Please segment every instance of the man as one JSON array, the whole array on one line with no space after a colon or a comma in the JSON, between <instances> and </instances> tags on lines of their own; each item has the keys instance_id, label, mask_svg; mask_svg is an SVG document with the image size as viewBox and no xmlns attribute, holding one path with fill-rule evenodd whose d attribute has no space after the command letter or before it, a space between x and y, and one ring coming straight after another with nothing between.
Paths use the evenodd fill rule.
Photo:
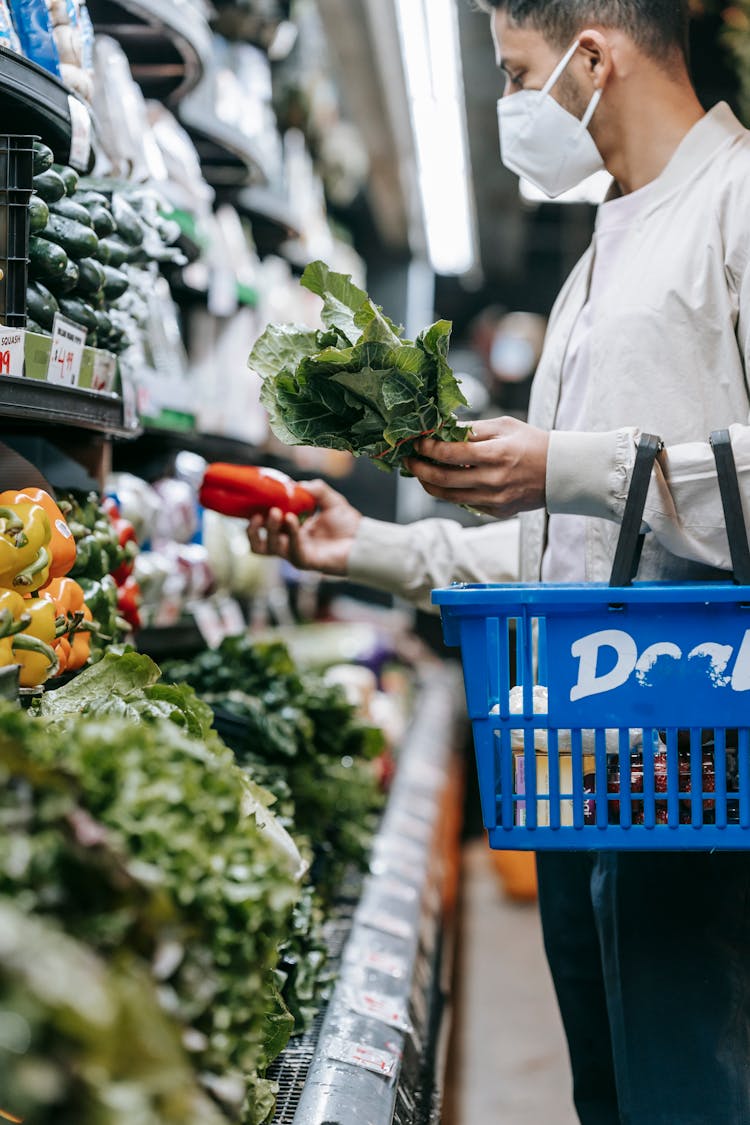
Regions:
<instances>
[{"instance_id":1,"label":"man","mask_svg":"<svg viewBox=\"0 0 750 1125\"><path fill-rule=\"evenodd\" d=\"M690 84L685 56L687 3L680 0L482 0L491 11L493 33L508 84L498 110L504 160L553 196L604 165L615 179L614 191L599 212L593 244L567 282L553 313L532 397L529 426L507 419L476 423L471 444L451 445L424 438L410 467L432 496L470 505L503 520L521 514L521 576L529 581L601 581L609 575L639 432L658 433L666 443L649 495L645 518L650 530L639 576L687 581L718 576L731 565L708 434L730 427L743 495L750 494L750 402L747 379L750 332L750 137L723 104L705 115ZM750 1125L750 855L579 854L539 856L540 900L546 947L570 1048L576 1106L582 1125ZM374 570L379 583L390 563L411 593L421 596L425 575L445 572L482 581L491 575L491 528L451 533L436 524L389 542L390 527L361 520L318 485L321 513L308 529L269 520L266 546L306 564ZM476 555L463 545L468 534L476 536ZM250 534L262 550L257 524Z\"/></svg>"}]
</instances>

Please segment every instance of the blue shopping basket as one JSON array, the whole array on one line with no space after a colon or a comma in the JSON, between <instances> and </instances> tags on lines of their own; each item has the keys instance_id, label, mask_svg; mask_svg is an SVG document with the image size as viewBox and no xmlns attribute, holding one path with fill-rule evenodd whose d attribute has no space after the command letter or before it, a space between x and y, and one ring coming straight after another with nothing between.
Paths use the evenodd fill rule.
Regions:
<instances>
[{"instance_id":1,"label":"blue shopping basket","mask_svg":"<svg viewBox=\"0 0 750 1125\"><path fill-rule=\"evenodd\" d=\"M736 584L632 584L644 540L640 530L651 473L662 442L646 434L639 445L610 585L460 585L433 592L433 601L441 607L446 645L461 647L468 711L473 729L483 814L491 847L504 850L686 850L745 849L750 847L750 587L750 556L729 432L721 431L712 435Z\"/></svg>"}]
</instances>

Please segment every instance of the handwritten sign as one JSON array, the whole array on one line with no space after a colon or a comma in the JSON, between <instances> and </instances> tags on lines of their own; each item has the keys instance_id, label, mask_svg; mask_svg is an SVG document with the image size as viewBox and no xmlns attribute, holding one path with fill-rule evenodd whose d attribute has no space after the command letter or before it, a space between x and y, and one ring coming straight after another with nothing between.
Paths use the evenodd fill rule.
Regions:
<instances>
[{"instance_id":1,"label":"handwritten sign","mask_svg":"<svg viewBox=\"0 0 750 1125\"><path fill-rule=\"evenodd\" d=\"M76 387L80 375L87 330L56 313L54 317L52 341L47 374L47 382Z\"/></svg>"},{"instance_id":2,"label":"handwritten sign","mask_svg":"<svg viewBox=\"0 0 750 1125\"><path fill-rule=\"evenodd\" d=\"M7 327L0 325L0 375L7 375L17 377L22 377L24 373L24 358L25 330Z\"/></svg>"}]
</instances>

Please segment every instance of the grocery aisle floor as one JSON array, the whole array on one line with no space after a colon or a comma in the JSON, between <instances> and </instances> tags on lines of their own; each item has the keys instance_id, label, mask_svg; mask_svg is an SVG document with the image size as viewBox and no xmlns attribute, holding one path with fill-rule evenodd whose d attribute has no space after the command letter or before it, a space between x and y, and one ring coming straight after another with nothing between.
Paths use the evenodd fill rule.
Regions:
<instances>
[{"instance_id":1,"label":"grocery aisle floor","mask_svg":"<svg viewBox=\"0 0 750 1125\"><path fill-rule=\"evenodd\" d=\"M445 1110L442 1125L578 1125L572 1105L566 1047L543 949L537 906L511 903L503 894L484 842L472 842L464 850L462 881L463 904L459 945L453 1033L449 1061Z\"/></svg>"}]
</instances>

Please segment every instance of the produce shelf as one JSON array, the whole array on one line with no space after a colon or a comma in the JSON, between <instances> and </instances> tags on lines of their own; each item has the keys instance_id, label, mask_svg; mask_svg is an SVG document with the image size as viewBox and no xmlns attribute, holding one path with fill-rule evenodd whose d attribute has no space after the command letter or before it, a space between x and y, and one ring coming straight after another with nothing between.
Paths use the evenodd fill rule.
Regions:
<instances>
[{"instance_id":1,"label":"produce shelf","mask_svg":"<svg viewBox=\"0 0 750 1125\"><path fill-rule=\"evenodd\" d=\"M59 386L33 379L4 376L0 380L0 417L11 420L17 426L39 430L49 430L59 426L127 438L130 432L124 427L122 398L117 395L89 391L80 388Z\"/></svg>"},{"instance_id":2,"label":"produce shelf","mask_svg":"<svg viewBox=\"0 0 750 1125\"><path fill-rule=\"evenodd\" d=\"M262 464L274 467L274 459L252 444L230 437L193 431L146 426L135 439L114 445L113 456L115 468L122 471L136 471L152 480L163 474L177 453L187 451L200 455L208 461L221 461L233 464Z\"/></svg>"},{"instance_id":3,"label":"produce shelf","mask_svg":"<svg viewBox=\"0 0 750 1125\"><path fill-rule=\"evenodd\" d=\"M57 160L65 164L70 163L73 127L71 119L71 101L74 97L61 82L41 67L4 47L0 47L0 117L14 133L39 135L53 151ZM82 102L78 102L82 113L89 114Z\"/></svg>"},{"instance_id":4,"label":"produce shelf","mask_svg":"<svg viewBox=\"0 0 750 1125\"><path fill-rule=\"evenodd\" d=\"M185 105L180 112L180 121L192 138L199 156L203 175L210 185L217 188L242 187L254 183L262 183L266 181L261 155L249 137L244 136L236 129L223 123L216 117L208 117L198 109Z\"/></svg>"},{"instance_id":5,"label":"produce shelf","mask_svg":"<svg viewBox=\"0 0 750 1125\"><path fill-rule=\"evenodd\" d=\"M212 51L212 36L207 22L197 7L186 0L91 0L88 6L97 33L111 36L121 44L129 59L133 75L147 97L175 104L197 85L203 75L206 61Z\"/></svg>"},{"instance_id":6,"label":"produce shelf","mask_svg":"<svg viewBox=\"0 0 750 1125\"><path fill-rule=\"evenodd\" d=\"M237 210L251 220L254 240L261 256L278 252L287 241L299 239L301 235L300 224L287 201L268 188L256 187L248 187L238 192L232 201Z\"/></svg>"},{"instance_id":7,"label":"produce shelf","mask_svg":"<svg viewBox=\"0 0 750 1125\"><path fill-rule=\"evenodd\" d=\"M458 800L454 735L462 698L458 679L449 672L431 669L416 700L413 721L400 753L397 777L374 846L370 870L353 913L334 918L330 942L333 965L338 968L337 983L327 1008L307 1035L292 1041L269 1074L280 1086L274 1125L319 1125L326 1122L366 1121L372 1125L424 1125L438 1120L442 1088L442 1050L446 1034L445 969L453 944L452 894L449 873L459 847L457 816L454 833L448 827L446 809ZM377 1073L361 1064L366 1060L376 1068L379 1059L390 1073ZM341 1061L348 1053L355 1061Z\"/></svg>"}]
</instances>

